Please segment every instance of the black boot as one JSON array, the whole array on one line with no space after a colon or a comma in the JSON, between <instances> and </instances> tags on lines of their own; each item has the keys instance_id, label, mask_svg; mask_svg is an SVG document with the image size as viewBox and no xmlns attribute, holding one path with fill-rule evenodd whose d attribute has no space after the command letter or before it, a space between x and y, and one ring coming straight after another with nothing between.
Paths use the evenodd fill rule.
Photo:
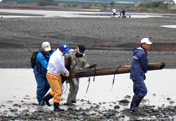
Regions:
<instances>
[{"instance_id":1,"label":"black boot","mask_svg":"<svg viewBox=\"0 0 176 121\"><path fill-rule=\"evenodd\" d=\"M131 106L131 110L134 112L139 112L140 114L140 110L138 108L139 105L143 98L144 97L138 96L137 96L134 101L133 105Z\"/></svg>"},{"instance_id":2,"label":"black boot","mask_svg":"<svg viewBox=\"0 0 176 121\"><path fill-rule=\"evenodd\" d=\"M134 103L136 103L134 104L138 107L143 98L144 97L138 96L137 96Z\"/></svg>"},{"instance_id":3,"label":"black boot","mask_svg":"<svg viewBox=\"0 0 176 121\"><path fill-rule=\"evenodd\" d=\"M75 101L70 101L73 103L78 103Z\"/></svg>"},{"instance_id":4,"label":"black boot","mask_svg":"<svg viewBox=\"0 0 176 121\"><path fill-rule=\"evenodd\" d=\"M49 93L47 95L42 98L46 103L48 106L51 106L49 102L50 99L54 97Z\"/></svg>"},{"instance_id":5,"label":"black boot","mask_svg":"<svg viewBox=\"0 0 176 121\"><path fill-rule=\"evenodd\" d=\"M132 111L132 107L134 104L135 98L133 96L130 107L130 111Z\"/></svg>"},{"instance_id":6,"label":"black boot","mask_svg":"<svg viewBox=\"0 0 176 121\"><path fill-rule=\"evenodd\" d=\"M62 111L64 111L64 109L62 109L59 107L59 103L55 103L54 101L54 111L59 111L57 112Z\"/></svg>"}]
</instances>

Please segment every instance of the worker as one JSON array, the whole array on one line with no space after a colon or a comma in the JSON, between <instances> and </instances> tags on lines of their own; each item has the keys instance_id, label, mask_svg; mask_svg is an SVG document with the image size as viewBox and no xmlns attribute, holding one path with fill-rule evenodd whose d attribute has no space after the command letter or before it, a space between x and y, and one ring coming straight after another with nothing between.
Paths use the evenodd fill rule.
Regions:
<instances>
[{"instance_id":1,"label":"worker","mask_svg":"<svg viewBox=\"0 0 176 121\"><path fill-rule=\"evenodd\" d=\"M48 63L48 61L53 52L51 49L50 43L48 42L43 42L41 47L41 51L39 52L38 53L35 60L35 63L37 63L34 67L34 72L33 70L37 84L37 99L39 103L40 106L43 106L45 103L42 99L43 96L47 93L50 88L49 84L46 78L47 69Z\"/></svg>"},{"instance_id":2,"label":"worker","mask_svg":"<svg viewBox=\"0 0 176 121\"><path fill-rule=\"evenodd\" d=\"M131 78L133 82L133 89L134 95L132 99L131 105L130 106L130 110L134 112L138 112L141 113L138 107L140 104L140 103L144 97L147 93L147 89L145 84L144 81L146 77L145 76L146 71L147 73L148 67L148 61L147 54L146 50L149 50L150 46L153 43L148 39L150 38L143 38L141 41L141 46L137 48L133 49L133 58L131 66L130 76L130 80Z\"/></svg>"},{"instance_id":3,"label":"worker","mask_svg":"<svg viewBox=\"0 0 176 121\"><path fill-rule=\"evenodd\" d=\"M69 54L70 53L69 48L70 47L66 44L61 44L59 48L54 52L50 58L48 65L47 72L47 79L51 88L51 90L44 98L43 96L43 100L48 104L46 105L50 105L48 101L53 97L54 107L54 111L65 111L59 107L61 97L62 89L62 85L61 74L66 77L69 77L69 72L65 67L64 60L64 56L65 54Z\"/></svg>"},{"instance_id":4,"label":"worker","mask_svg":"<svg viewBox=\"0 0 176 121\"><path fill-rule=\"evenodd\" d=\"M125 13L125 9L121 9L120 14L121 19L122 18L126 18Z\"/></svg>"},{"instance_id":5,"label":"worker","mask_svg":"<svg viewBox=\"0 0 176 121\"><path fill-rule=\"evenodd\" d=\"M114 8L112 9L113 15L114 18L116 14L116 9Z\"/></svg>"},{"instance_id":6,"label":"worker","mask_svg":"<svg viewBox=\"0 0 176 121\"><path fill-rule=\"evenodd\" d=\"M71 49L69 54L66 54L65 57L65 61L67 61L69 57L71 57L71 61L72 59L70 66L71 69L83 69L89 67L89 63L88 65L85 54L85 49L86 49L84 45L78 45L76 49ZM76 103L76 97L78 92L79 86L79 78L72 78L72 80L70 81L66 81L69 82L70 86L69 92L66 103L64 104L67 105L72 105L70 104Z\"/></svg>"}]
</instances>

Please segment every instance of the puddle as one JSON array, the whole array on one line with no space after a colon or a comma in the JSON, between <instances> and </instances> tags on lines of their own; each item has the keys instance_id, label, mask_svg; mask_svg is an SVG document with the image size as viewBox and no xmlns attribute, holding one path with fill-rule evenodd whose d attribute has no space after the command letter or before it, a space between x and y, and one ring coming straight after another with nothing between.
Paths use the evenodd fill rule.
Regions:
<instances>
[{"instance_id":1,"label":"puddle","mask_svg":"<svg viewBox=\"0 0 176 121\"><path fill-rule=\"evenodd\" d=\"M143 18L156 17L164 17L161 15L131 15L131 18Z\"/></svg>"},{"instance_id":2,"label":"puddle","mask_svg":"<svg viewBox=\"0 0 176 121\"><path fill-rule=\"evenodd\" d=\"M176 25L161 25L161 28L176 28Z\"/></svg>"}]
</instances>

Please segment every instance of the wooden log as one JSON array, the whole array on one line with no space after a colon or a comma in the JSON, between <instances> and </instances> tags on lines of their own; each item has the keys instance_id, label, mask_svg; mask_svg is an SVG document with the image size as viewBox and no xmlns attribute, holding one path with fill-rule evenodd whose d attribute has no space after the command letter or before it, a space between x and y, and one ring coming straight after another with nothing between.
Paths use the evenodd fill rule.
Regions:
<instances>
[{"instance_id":1,"label":"wooden log","mask_svg":"<svg viewBox=\"0 0 176 121\"><path fill-rule=\"evenodd\" d=\"M95 69L97 70L92 69L76 70L74 70L74 71L70 73L70 77L72 78L83 77L95 76L106 75L116 74L129 73L131 68L131 65L128 65L124 66L120 66L116 68L106 69ZM156 70L161 69L165 67L165 63L164 62L160 62L158 63L149 63L148 66L148 70Z\"/></svg>"}]
</instances>

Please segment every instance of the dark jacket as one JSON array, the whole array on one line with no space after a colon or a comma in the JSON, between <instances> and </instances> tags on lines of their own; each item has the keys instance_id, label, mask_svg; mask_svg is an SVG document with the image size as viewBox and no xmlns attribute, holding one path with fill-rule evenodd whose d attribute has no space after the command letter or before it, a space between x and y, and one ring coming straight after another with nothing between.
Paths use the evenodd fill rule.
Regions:
<instances>
[{"instance_id":1,"label":"dark jacket","mask_svg":"<svg viewBox=\"0 0 176 121\"><path fill-rule=\"evenodd\" d=\"M137 48L133 49L133 58L131 66L130 77L130 79L135 80L144 80L145 74L147 72L148 68L148 63L147 52L141 47L139 47L136 49Z\"/></svg>"}]
</instances>

